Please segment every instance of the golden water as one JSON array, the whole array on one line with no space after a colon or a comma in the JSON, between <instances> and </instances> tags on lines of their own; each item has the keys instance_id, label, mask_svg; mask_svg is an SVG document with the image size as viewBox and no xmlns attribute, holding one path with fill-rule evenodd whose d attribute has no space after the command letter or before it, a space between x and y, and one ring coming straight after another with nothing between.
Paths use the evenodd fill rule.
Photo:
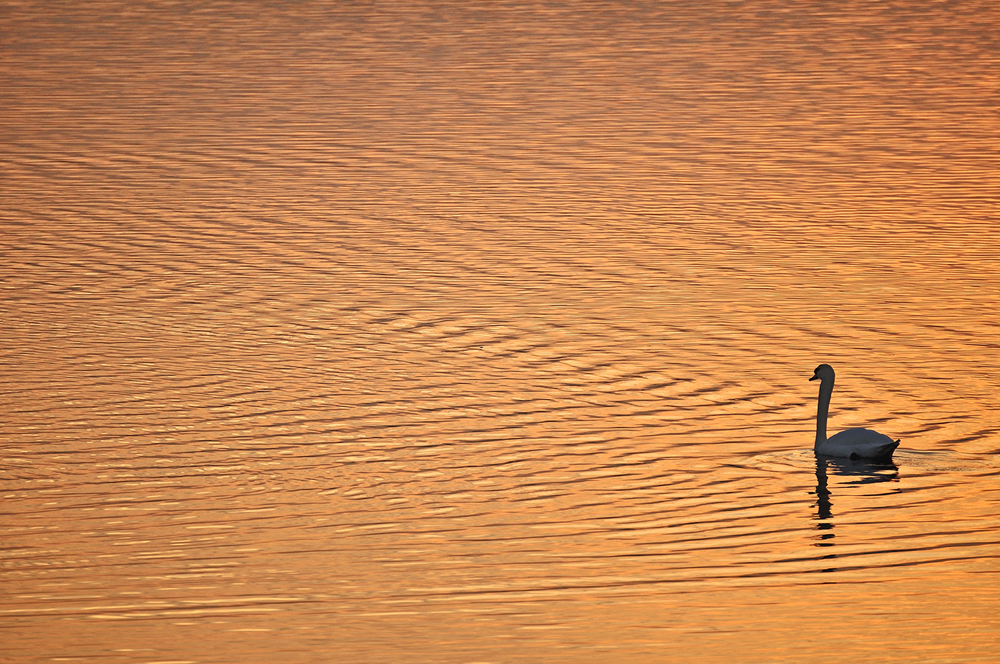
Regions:
<instances>
[{"instance_id":1,"label":"golden water","mask_svg":"<svg viewBox=\"0 0 1000 664\"><path fill-rule=\"evenodd\" d=\"M0 662L626 662L814 661L993 662L1000 658L1000 279L997 275L1000 174L1000 11L994 3L586 3L552 4L82 3L5 2L0 12L1 256L0 295ZM821 361L838 368L830 427L869 426L903 440L892 467L817 462L811 452L817 384L806 382Z\"/></svg>"}]
</instances>

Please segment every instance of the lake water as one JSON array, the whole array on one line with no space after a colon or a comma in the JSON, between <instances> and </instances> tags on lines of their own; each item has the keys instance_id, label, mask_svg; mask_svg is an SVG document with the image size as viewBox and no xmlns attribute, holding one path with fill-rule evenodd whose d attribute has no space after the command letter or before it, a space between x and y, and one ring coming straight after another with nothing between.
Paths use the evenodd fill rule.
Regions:
<instances>
[{"instance_id":1,"label":"lake water","mask_svg":"<svg viewBox=\"0 0 1000 664\"><path fill-rule=\"evenodd\" d=\"M6 2L0 10L0 197L0 414L0 662L848 662L994 662L1000 660L1000 151L1000 10L995 3L734 2L730 3L110 3ZM903 441L892 466L868 466L814 458L815 384L807 381L821 361L838 369L830 430L867 425Z\"/></svg>"}]
</instances>

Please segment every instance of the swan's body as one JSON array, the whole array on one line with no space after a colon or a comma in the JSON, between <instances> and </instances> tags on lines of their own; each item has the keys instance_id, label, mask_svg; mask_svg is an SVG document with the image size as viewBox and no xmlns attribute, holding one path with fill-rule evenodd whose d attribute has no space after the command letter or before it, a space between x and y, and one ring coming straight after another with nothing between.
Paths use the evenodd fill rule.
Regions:
<instances>
[{"instance_id":1,"label":"swan's body","mask_svg":"<svg viewBox=\"0 0 1000 664\"><path fill-rule=\"evenodd\" d=\"M823 364L817 367L811 380L821 380L818 405L816 438L814 450L817 455L856 459L866 459L888 461L899 444L899 440L893 441L890 437L870 429L858 428L847 429L829 438L825 437L829 406L836 374L830 365Z\"/></svg>"},{"instance_id":2,"label":"swan's body","mask_svg":"<svg viewBox=\"0 0 1000 664\"><path fill-rule=\"evenodd\" d=\"M870 429L860 428L851 428L836 434L814 448L817 453L825 456L853 458L876 459L890 459L894 450L899 445L899 441L893 441L889 436Z\"/></svg>"}]
</instances>

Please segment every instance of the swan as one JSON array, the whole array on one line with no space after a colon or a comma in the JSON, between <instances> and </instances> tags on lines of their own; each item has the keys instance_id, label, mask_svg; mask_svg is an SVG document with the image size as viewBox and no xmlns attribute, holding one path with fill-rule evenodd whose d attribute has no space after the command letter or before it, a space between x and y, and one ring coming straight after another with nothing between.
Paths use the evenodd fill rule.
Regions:
<instances>
[{"instance_id":1,"label":"swan","mask_svg":"<svg viewBox=\"0 0 1000 664\"><path fill-rule=\"evenodd\" d=\"M850 428L829 438L825 437L829 406L835 379L835 372L829 364L821 364L815 369L813 377L808 380L820 380L815 444L814 450L817 455L855 459L867 459L881 461L889 461L900 442L873 430L862 428Z\"/></svg>"}]
</instances>

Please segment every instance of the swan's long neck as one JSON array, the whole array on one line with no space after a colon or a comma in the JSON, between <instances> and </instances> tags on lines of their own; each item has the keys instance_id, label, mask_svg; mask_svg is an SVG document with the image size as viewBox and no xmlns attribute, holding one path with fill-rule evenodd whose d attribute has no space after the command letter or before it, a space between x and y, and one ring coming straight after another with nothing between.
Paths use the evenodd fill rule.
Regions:
<instances>
[{"instance_id":1,"label":"swan's long neck","mask_svg":"<svg viewBox=\"0 0 1000 664\"><path fill-rule=\"evenodd\" d=\"M819 391L816 432L816 436L814 449L818 449L820 445L827 440L826 429L828 416L829 406L834 385L834 379L822 380Z\"/></svg>"}]
</instances>

